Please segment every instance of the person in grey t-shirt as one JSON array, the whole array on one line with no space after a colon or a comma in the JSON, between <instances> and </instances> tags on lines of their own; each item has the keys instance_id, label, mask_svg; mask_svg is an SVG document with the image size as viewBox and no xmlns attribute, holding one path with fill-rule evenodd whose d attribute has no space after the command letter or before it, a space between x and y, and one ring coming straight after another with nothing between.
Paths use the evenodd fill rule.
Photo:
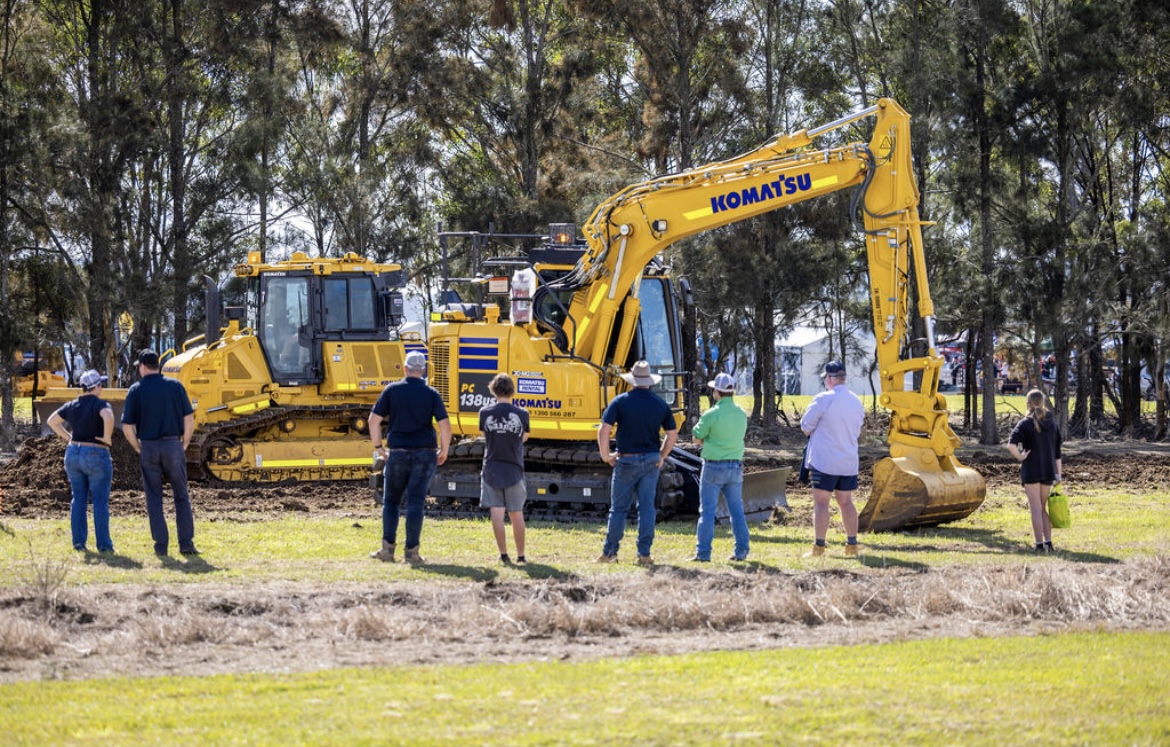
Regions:
<instances>
[{"instance_id":1,"label":"person in grey t-shirt","mask_svg":"<svg viewBox=\"0 0 1170 747\"><path fill-rule=\"evenodd\" d=\"M810 437L807 458L812 478L811 483L814 501L814 521L815 543L805 557L816 557L825 554L826 536L830 521L830 498L836 498L847 537L845 552L847 556L859 556L857 540L859 520L852 496L858 485L859 461L859 438L864 422L864 407L860 400L845 384L846 372L843 364L834 361L826 364L823 375L826 391L815 396L801 420L801 429Z\"/></svg>"},{"instance_id":2,"label":"person in grey t-shirt","mask_svg":"<svg viewBox=\"0 0 1170 747\"><path fill-rule=\"evenodd\" d=\"M518 563L525 563L525 527L523 511L527 490L524 478L524 442L529 438L529 413L511 403L515 389L511 377L505 373L498 373L489 384L489 390L496 398L496 404L483 408L479 414L479 427L485 438L485 450L481 486L481 506L490 509L493 530L502 563L510 562L507 547L504 519L506 510L512 526Z\"/></svg>"}]
</instances>

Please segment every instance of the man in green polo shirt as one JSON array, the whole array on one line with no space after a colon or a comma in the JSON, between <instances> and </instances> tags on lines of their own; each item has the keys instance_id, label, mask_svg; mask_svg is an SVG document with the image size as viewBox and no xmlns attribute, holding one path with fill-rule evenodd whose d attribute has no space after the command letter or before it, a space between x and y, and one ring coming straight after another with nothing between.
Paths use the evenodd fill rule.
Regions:
<instances>
[{"instance_id":1,"label":"man in green polo shirt","mask_svg":"<svg viewBox=\"0 0 1170 747\"><path fill-rule=\"evenodd\" d=\"M700 479L700 516L698 521L696 553L692 561L709 563L714 535L715 515L720 493L722 493L731 519L735 543L734 553L728 560L744 561L749 553L749 532L742 499L744 441L747 425L747 414L734 403L734 378L726 373L720 373L708 385L714 405L703 414L693 430L693 440L702 447L703 466Z\"/></svg>"}]
</instances>

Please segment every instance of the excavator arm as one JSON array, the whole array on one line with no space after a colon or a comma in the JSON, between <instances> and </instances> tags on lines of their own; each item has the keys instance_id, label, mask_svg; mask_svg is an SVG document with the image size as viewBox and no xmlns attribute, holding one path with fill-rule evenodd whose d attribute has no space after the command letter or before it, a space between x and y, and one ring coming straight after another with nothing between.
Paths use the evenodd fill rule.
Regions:
<instances>
[{"instance_id":1,"label":"excavator arm","mask_svg":"<svg viewBox=\"0 0 1170 747\"><path fill-rule=\"evenodd\" d=\"M556 285L574 293L567 313L573 324L556 337L570 346L568 352L602 369L611 361L626 360L637 317L639 284L644 268L661 250L685 237L849 188L857 188L853 208L861 213L866 241L881 387L880 403L892 412L888 435L891 456L875 465L873 492L861 515L862 529L883 530L963 519L981 505L986 491L982 476L957 462L954 451L960 442L950 427L945 398L937 391L943 359L937 352L918 207L920 194L913 178L909 116L894 100L882 99L874 106L818 128L777 137L759 148L735 158L633 185L615 194L597 207L583 229L588 248L570 275ZM871 140L819 150L810 148L817 137L871 116L876 119ZM926 354L907 358L911 281L916 283L919 313L925 324Z\"/></svg>"}]
</instances>

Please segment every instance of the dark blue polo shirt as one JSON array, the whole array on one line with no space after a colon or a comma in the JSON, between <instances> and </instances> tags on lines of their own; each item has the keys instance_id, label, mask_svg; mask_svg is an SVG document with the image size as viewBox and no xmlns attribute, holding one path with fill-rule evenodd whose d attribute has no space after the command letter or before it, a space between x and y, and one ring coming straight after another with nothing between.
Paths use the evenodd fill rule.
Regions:
<instances>
[{"instance_id":1,"label":"dark blue polo shirt","mask_svg":"<svg viewBox=\"0 0 1170 747\"><path fill-rule=\"evenodd\" d=\"M437 441L432 421L441 421L449 418L439 393L418 377L409 377L386 386L371 411L384 418L383 430L388 448L400 448L415 449L436 448Z\"/></svg>"},{"instance_id":2,"label":"dark blue polo shirt","mask_svg":"<svg viewBox=\"0 0 1170 747\"><path fill-rule=\"evenodd\" d=\"M178 380L163 376L161 372L148 374L129 388L123 408L122 423L136 426L137 439L147 441L171 437L182 437L185 417L194 411L184 387Z\"/></svg>"},{"instance_id":3,"label":"dark blue polo shirt","mask_svg":"<svg viewBox=\"0 0 1170 747\"><path fill-rule=\"evenodd\" d=\"M101 399L95 394L85 394L57 409L58 414L70 427L71 441L79 443L98 443L97 438L104 434L104 425L101 415L101 411L111 407L109 403Z\"/></svg>"},{"instance_id":4,"label":"dark blue polo shirt","mask_svg":"<svg viewBox=\"0 0 1170 747\"><path fill-rule=\"evenodd\" d=\"M660 431L674 431L677 427L669 406L656 394L647 388L635 388L614 398L603 412L602 422L617 426L616 437L618 452L626 454L638 454L660 451Z\"/></svg>"}]
</instances>

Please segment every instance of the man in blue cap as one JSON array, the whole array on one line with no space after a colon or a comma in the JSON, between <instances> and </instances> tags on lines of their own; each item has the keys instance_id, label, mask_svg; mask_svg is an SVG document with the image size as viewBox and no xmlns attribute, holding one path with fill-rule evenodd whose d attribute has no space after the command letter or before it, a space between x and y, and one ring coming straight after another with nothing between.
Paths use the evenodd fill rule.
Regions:
<instances>
[{"instance_id":1,"label":"man in blue cap","mask_svg":"<svg viewBox=\"0 0 1170 747\"><path fill-rule=\"evenodd\" d=\"M858 485L859 462L858 443L865 416L864 407L860 400L845 384L846 370L842 363L834 361L826 364L823 375L826 391L816 395L801 420L801 428L809 438L807 456L814 502L814 520L815 544L805 557L817 557L824 554L830 517L830 498L836 498L847 537L846 556L858 556L858 513L851 496Z\"/></svg>"}]
</instances>

